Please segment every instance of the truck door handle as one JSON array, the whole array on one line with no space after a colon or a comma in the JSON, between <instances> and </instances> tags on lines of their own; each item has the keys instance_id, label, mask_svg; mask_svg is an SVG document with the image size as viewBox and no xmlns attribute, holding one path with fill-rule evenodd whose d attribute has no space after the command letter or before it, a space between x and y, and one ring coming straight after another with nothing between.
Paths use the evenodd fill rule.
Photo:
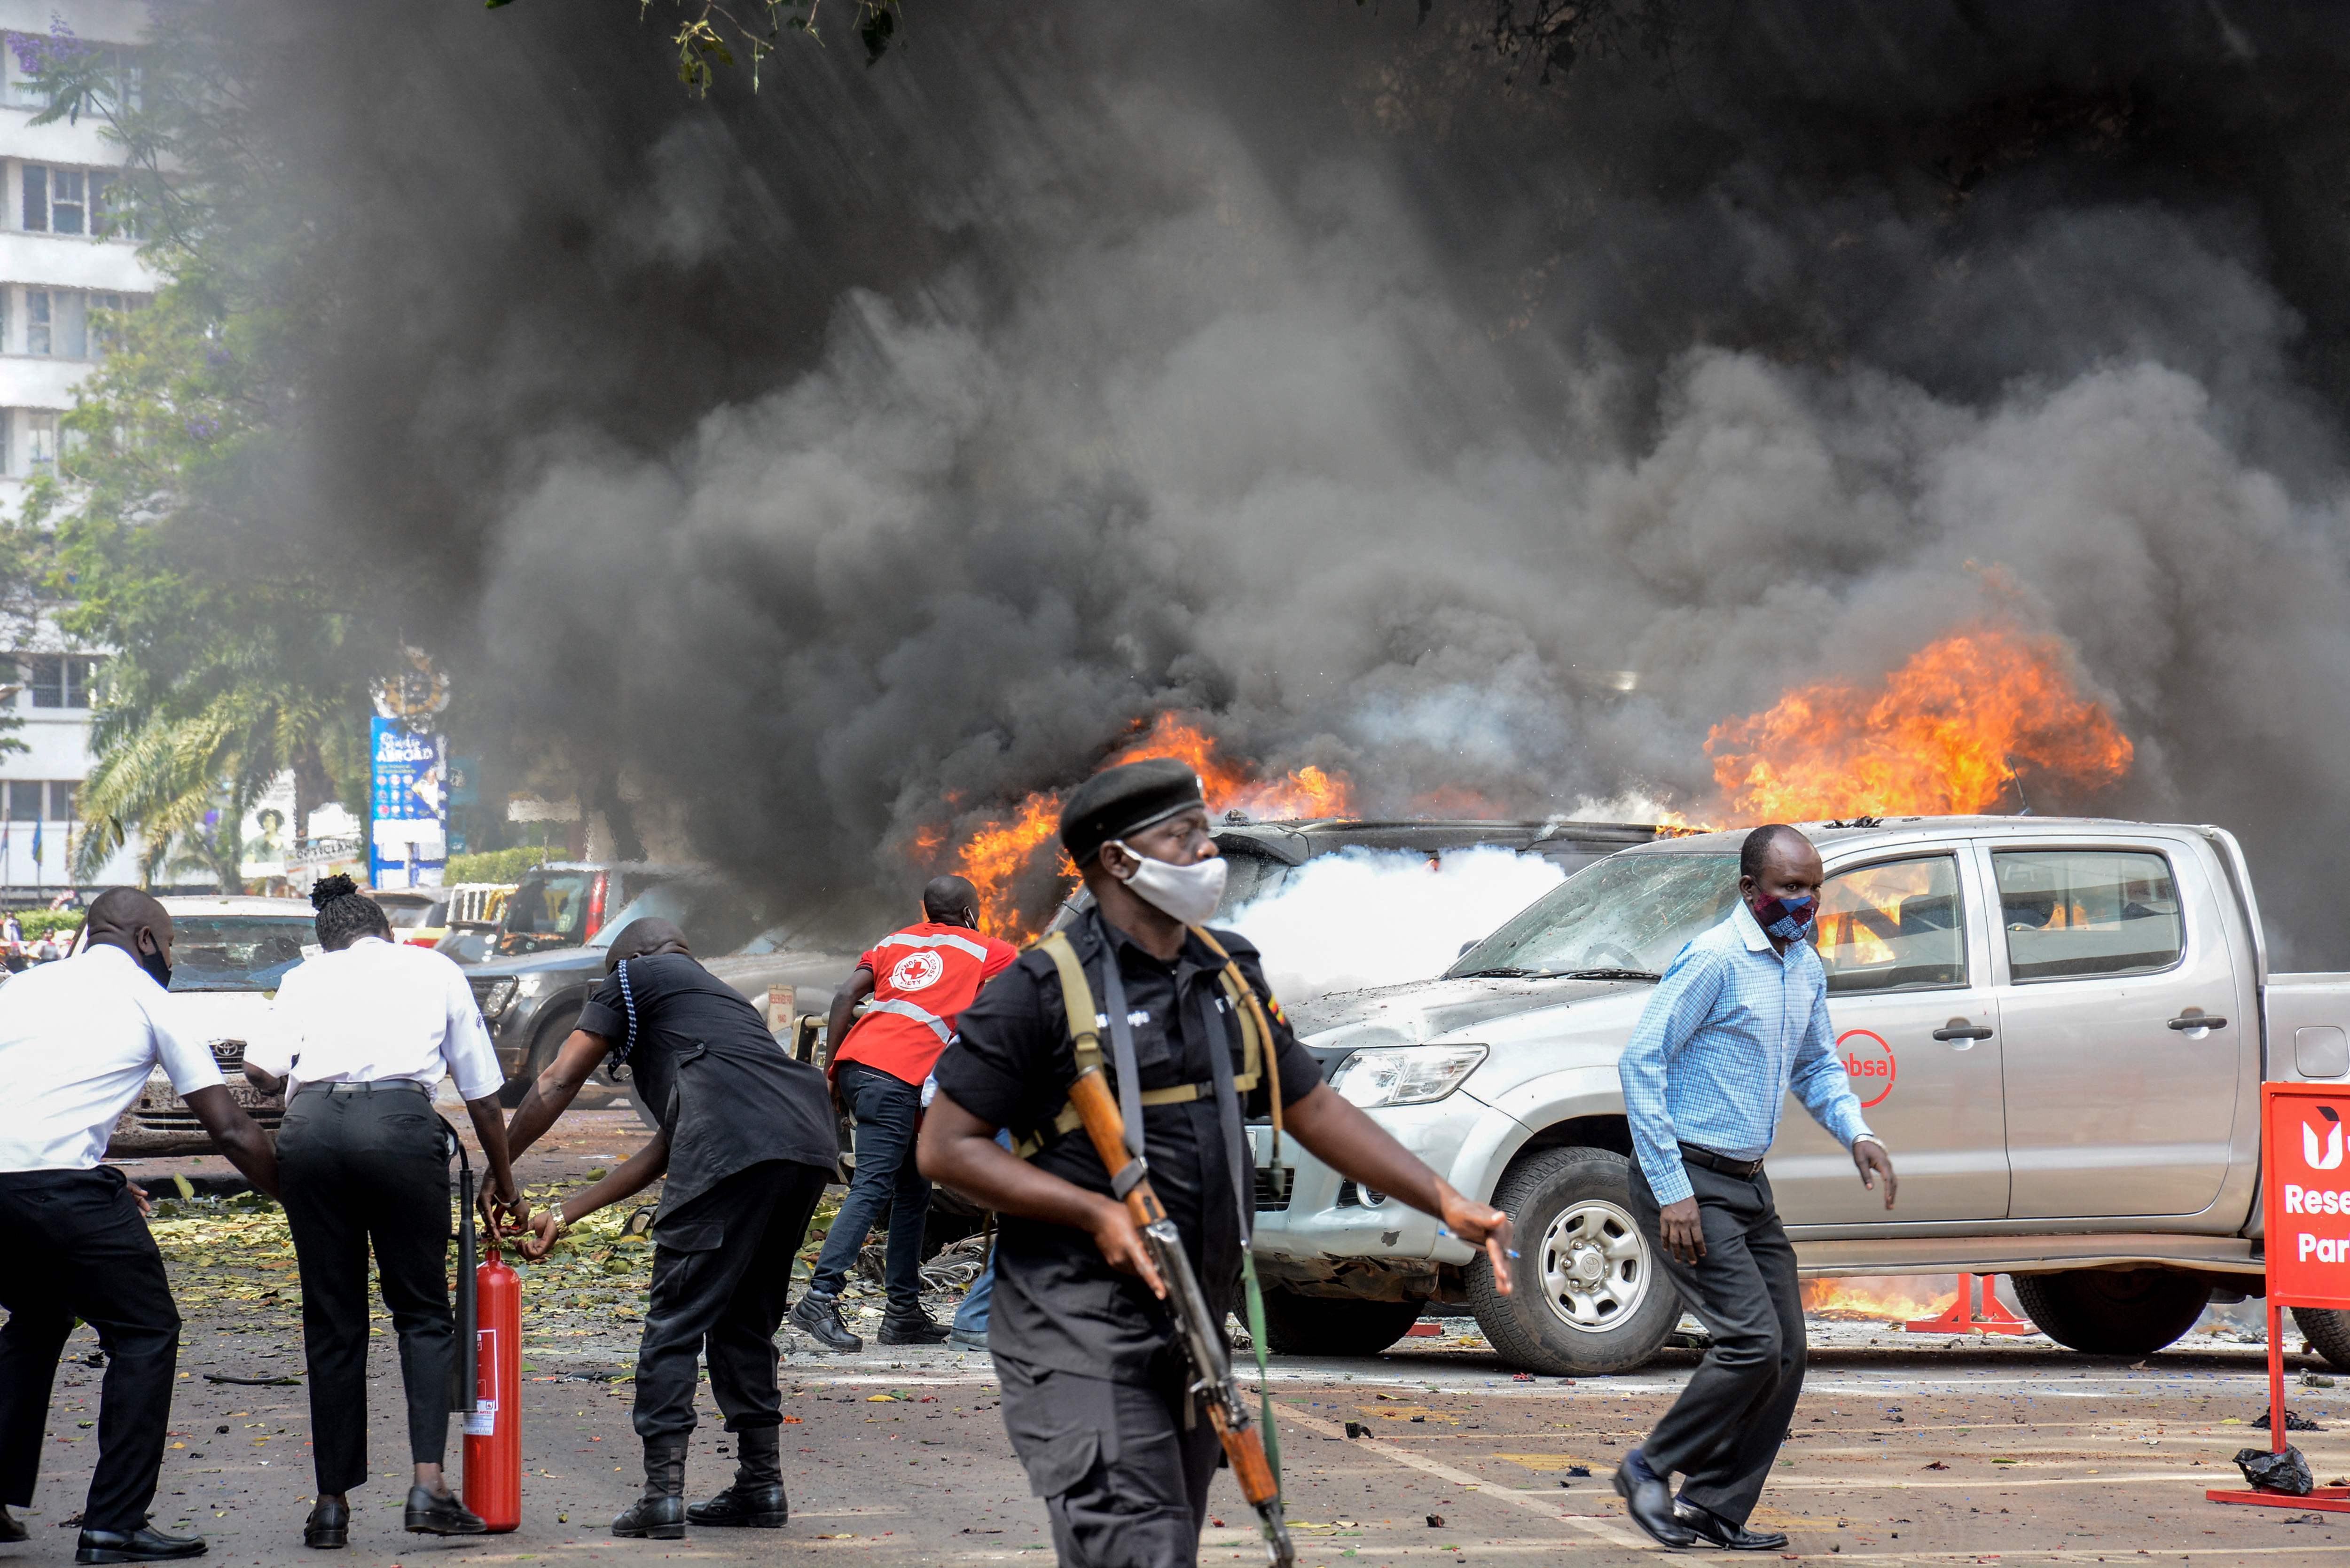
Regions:
<instances>
[{"instance_id":1,"label":"truck door handle","mask_svg":"<svg viewBox=\"0 0 2350 1568\"><path fill-rule=\"evenodd\" d=\"M2168 1028L2176 1031L2189 1031L2198 1029L2218 1029L2227 1027L2228 1020L2224 1017L2199 1014L2186 1014L2168 1020Z\"/></svg>"},{"instance_id":2,"label":"truck door handle","mask_svg":"<svg viewBox=\"0 0 2350 1568\"><path fill-rule=\"evenodd\" d=\"M1991 1038L1994 1032L1991 1027L1956 1023L1950 1026L1934 1030L1931 1036L1934 1040L1943 1042L1958 1040L1980 1040Z\"/></svg>"}]
</instances>

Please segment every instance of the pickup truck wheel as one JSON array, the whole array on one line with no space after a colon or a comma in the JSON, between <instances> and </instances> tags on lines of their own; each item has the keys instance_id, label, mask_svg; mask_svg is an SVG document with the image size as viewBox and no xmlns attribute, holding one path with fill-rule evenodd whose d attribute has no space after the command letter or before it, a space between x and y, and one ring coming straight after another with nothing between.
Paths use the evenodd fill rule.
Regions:
<instances>
[{"instance_id":1,"label":"pickup truck wheel","mask_svg":"<svg viewBox=\"0 0 2350 1568\"><path fill-rule=\"evenodd\" d=\"M2208 1303L2212 1286L2191 1275L2166 1269L2123 1271L2088 1270L2012 1276L2018 1302L2035 1325L2057 1342L2085 1354L2141 1356L2166 1347L2189 1330Z\"/></svg>"},{"instance_id":2,"label":"pickup truck wheel","mask_svg":"<svg viewBox=\"0 0 2350 1568\"><path fill-rule=\"evenodd\" d=\"M1380 1354L1401 1338L1421 1314L1423 1303L1310 1297L1277 1288L1263 1291L1268 1350L1276 1354L1326 1356L1364 1356Z\"/></svg>"},{"instance_id":3,"label":"pickup truck wheel","mask_svg":"<svg viewBox=\"0 0 2350 1568\"><path fill-rule=\"evenodd\" d=\"M2294 1321L2313 1347L2331 1365L2338 1370L2350 1372L2350 1312L2335 1309L2296 1307L2292 1310Z\"/></svg>"},{"instance_id":4,"label":"pickup truck wheel","mask_svg":"<svg viewBox=\"0 0 2350 1568\"><path fill-rule=\"evenodd\" d=\"M1675 1287L1658 1264L1632 1216L1628 1163L1624 1156L1593 1147L1548 1149L1522 1160L1506 1171L1492 1200L1513 1216L1518 1251L1509 1297L1498 1293L1490 1263L1482 1257L1467 1270L1469 1302L1483 1333L1503 1360L1517 1368L1559 1376L1589 1376L1630 1371L1648 1362L1677 1324L1682 1307Z\"/></svg>"}]
</instances>

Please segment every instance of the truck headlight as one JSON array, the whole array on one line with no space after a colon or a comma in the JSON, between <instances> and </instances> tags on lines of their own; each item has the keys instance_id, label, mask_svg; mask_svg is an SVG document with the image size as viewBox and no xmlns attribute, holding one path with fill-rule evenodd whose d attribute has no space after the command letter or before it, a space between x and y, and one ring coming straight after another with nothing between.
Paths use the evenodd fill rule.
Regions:
<instances>
[{"instance_id":1,"label":"truck headlight","mask_svg":"<svg viewBox=\"0 0 2350 1568\"><path fill-rule=\"evenodd\" d=\"M1376 1048L1358 1051L1343 1061L1330 1085L1343 1097L1363 1109L1427 1103L1440 1100L1453 1092L1490 1053L1483 1044Z\"/></svg>"},{"instance_id":2,"label":"truck headlight","mask_svg":"<svg viewBox=\"0 0 2350 1568\"><path fill-rule=\"evenodd\" d=\"M485 1019L494 1022L503 1014L512 1002L518 989L518 981L513 978L500 979L490 986L481 999L481 1010Z\"/></svg>"}]
</instances>

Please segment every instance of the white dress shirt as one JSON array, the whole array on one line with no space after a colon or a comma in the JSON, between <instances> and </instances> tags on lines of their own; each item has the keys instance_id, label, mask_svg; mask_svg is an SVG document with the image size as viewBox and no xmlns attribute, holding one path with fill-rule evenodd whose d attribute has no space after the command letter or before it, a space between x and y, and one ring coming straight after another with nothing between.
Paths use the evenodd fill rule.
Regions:
<instances>
[{"instance_id":1,"label":"white dress shirt","mask_svg":"<svg viewBox=\"0 0 2350 1568\"><path fill-rule=\"evenodd\" d=\"M175 1002L126 951L113 945L95 945L75 957L27 970L0 986L0 1171L88 1169L100 1162L117 1120L139 1096L159 1061L181 1096L224 1082L209 1047L180 1021Z\"/></svg>"},{"instance_id":2,"label":"white dress shirt","mask_svg":"<svg viewBox=\"0 0 2350 1568\"><path fill-rule=\"evenodd\" d=\"M460 1095L469 1101L494 1094L505 1080L463 970L448 957L428 949L365 936L341 950L310 957L286 974L269 1009L269 1019L247 1045L244 1060L293 1085L410 1079L432 1088L447 1073L453 1074Z\"/></svg>"}]
</instances>

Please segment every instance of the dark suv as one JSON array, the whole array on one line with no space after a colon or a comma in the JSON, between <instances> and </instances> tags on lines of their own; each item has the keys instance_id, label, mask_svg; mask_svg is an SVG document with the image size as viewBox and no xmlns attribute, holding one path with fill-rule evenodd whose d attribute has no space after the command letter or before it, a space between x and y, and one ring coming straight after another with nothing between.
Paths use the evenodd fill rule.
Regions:
<instances>
[{"instance_id":1,"label":"dark suv","mask_svg":"<svg viewBox=\"0 0 2350 1568\"><path fill-rule=\"evenodd\" d=\"M795 945L791 928L771 924L751 898L709 875L671 873L609 916L584 943L508 958L493 958L464 971L507 1079L504 1099L517 1106L529 1085L549 1064L575 1026L586 1001L604 979L604 958L610 942L635 919L656 916L677 923L698 960L715 976L758 1003L773 987L789 986L796 992L793 1012L826 1012L834 989L856 968L856 954L829 953Z\"/></svg>"}]
</instances>

